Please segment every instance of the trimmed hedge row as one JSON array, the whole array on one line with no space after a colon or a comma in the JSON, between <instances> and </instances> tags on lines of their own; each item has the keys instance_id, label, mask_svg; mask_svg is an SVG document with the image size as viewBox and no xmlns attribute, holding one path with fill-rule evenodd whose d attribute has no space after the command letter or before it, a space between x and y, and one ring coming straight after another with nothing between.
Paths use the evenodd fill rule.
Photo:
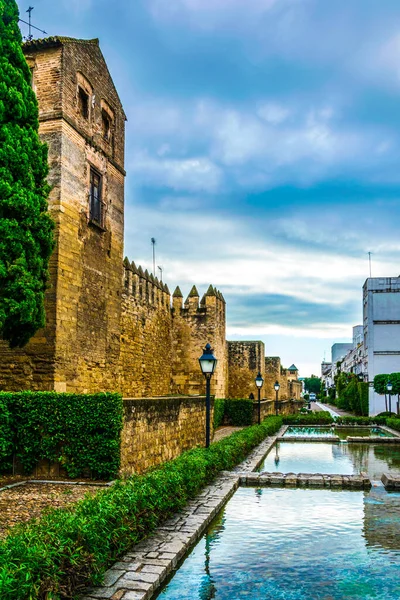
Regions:
<instances>
[{"instance_id":1,"label":"trimmed hedge row","mask_svg":"<svg viewBox=\"0 0 400 600\"><path fill-rule=\"evenodd\" d=\"M7 399L0 392L0 472L6 472L10 470L12 466L12 457L13 443L12 445L13 436L11 424L11 415Z\"/></svg>"},{"instance_id":2,"label":"trimmed hedge row","mask_svg":"<svg viewBox=\"0 0 400 600\"><path fill-rule=\"evenodd\" d=\"M30 473L39 460L46 459L52 462L60 462L70 477L77 477L90 471L93 478L114 478L118 472L120 461L120 434L122 427L123 408L121 395L116 393L82 394L73 394L50 392L20 392L16 393L0 392L0 467L5 471L13 452L26 472Z\"/></svg>"},{"instance_id":3,"label":"trimmed hedge row","mask_svg":"<svg viewBox=\"0 0 400 600\"><path fill-rule=\"evenodd\" d=\"M367 417L345 416L337 417L335 421L337 424L350 425L386 425L386 418L379 416Z\"/></svg>"},{"instance_id":4,"label":"trimmed hedge row","mask_svg":"<svg viewBox=\"0 0 400 600\"><path fill-rule=\"evenodd\" d=\"M227 419L228 423L234 426L247 426L252 424L253 420L253 399L225 399L225 412Z\"/></svg>"},{"instance_id":5,"label":"trimmed hedge row","mask_svg":"<svg viewBox=\"0 0 400 600\"><path fill-rule=\"evenodd\" d=\"M316 425L331 424L334 420L331 414L327 411L319 411L314 413L302 414L287 415L283 417L283 423L289 425Z\"/></svg>"},{"instance_id":6,"label":"trimmed hedge row","mask_svg":"<svg viewBox=\"0 0 400 600\"><path fill-rule=\"evenodd\" d=\"M253 424L253 405L254 401L250 399L227 398L229 399L215 399L214 404L214 429L215 429L225 423L234 426L247 426Z\"/></svg>"},{"instance_id":7,"label":"trimmed hedge row","mask_svg":"<svg viewBox=\"0 0 400 600\"><path fill-rule=\"evenodd\" d=\"M0 597L9 600L19 600L73 598L89 584L99 585L106 569L136 542L145 537L165 519L181 508L221 471L231 469L245 459L249 452L267 436L276 433L282 425L281 417L268 417L262 424L247 428L211 445L209 449L197 448L186 452L172 461L141 476L135 476L110 488L65 509L56 509L44 514L40 520L16 527L0 545Z\"/></svg>"},{"instance_id":8,"label":"trimmed hedge row","mask_svg":"<svg viewBox=\"0 0 400 600\"><path fill-rule=\"evenodd\" d=\"M214 414L213 425L214 429L216 429L221 426L223 425L224 418L225 414L225 399L215 399L214 402Z\"/></svg>"},{"instance_id":9,"label":"trimmed hedge row","mask_svg":"<svg viewBox=\"0 0 400 600\"><path fill-rule=\"evenodd\" d=\"M400 431L400 418L387 418L386 421L387 426L398 431Z\"/></svg>"}]
</instances>

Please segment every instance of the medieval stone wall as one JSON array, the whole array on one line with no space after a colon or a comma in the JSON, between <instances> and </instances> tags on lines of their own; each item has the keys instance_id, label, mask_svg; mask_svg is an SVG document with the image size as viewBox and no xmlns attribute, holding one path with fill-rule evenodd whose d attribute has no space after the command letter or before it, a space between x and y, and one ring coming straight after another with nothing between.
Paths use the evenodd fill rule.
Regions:
<instances>
[{"instance_id":1,"label":"medieval stone wall","mask_svg":"<svg viewBox=\"0 0 400 600\"><path fill-rule=\"evenodd\" d=\"M119 388L125 397L141 397L166 395L170 393L172 373L172 322L170 306L170 294L167 286L139 267L125 259L122 299L120 365L120 381Z\"/></svg>"},{"instance_id":2,"label":"medieval stone wall","mask_svg":"<svg viewBox=\"0 0 400 600\"><path fill-rule=\"evenodd\" d=\"M134 473L140 473L167 460L171 460L186 450L198 445L205 445L205 397L199 397L183 397L132 399L124 399L124 423L121 441L121 474L126 475ZM213 416L213 408L212 406L211 423Z\"/></svg>"},{"instance_id":3,"label":"medieval stone wall","mask_svg":"<svg viewBox=\"0 0 400 600\"><path fill-rule=\"evenodd\" d=\"M183 297L178 287L174 292L173 297L172 324L172 393L191 394L201 394L205 387L205 381L200 369L198 361L206 344L210 343L218 361L216 369L211 381L211 393L217 397L224 398L227 393L228 370L227 363L226 330L225 302L221 293L210 285L207 292L199 303L200 297L194 285L183 306Z\"/></svg>"},{"instance_id":4,"label":"medieval stone wall","mask_svg":"<svg viewBox=\"0 0 400 600\"><path fill-rule=\"evenodd\" d=\"M228 355L228 363L229 375L228 398L248 398L252 392L256 399L258 396L258 391L254 381L259 371L264 378L265 372L265 347L263 342L259 341L227 341ZM265 397L264 386L261 390L261 397Z\"/></svg>"},{"instance_id":5,"label":"medieval stone wall","mask_svg":"<svg viewBox=\"0 0 400 600\"><path fill-rule=\"evenodd\" d=\"M271 399L275 400L276 394L274 387L275 382L277 381L281 384L281 361L279 357L265 357L265 370L264 393L264 398Z\"/></svg>"}]
</instances>

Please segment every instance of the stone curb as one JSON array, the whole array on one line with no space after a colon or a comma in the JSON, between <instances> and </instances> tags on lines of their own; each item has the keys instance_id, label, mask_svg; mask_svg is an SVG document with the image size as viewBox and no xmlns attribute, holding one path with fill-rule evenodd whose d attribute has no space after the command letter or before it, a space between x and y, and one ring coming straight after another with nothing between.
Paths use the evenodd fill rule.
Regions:
<instances>
[{"instance_id":1,"label":"stone curb","mask_svg":"<svg viewBox=\"0 0 400 600\"><path fill-rule=\"evenodd\" d=\"M400 444L400 438L398 437L391 438L387 437L360 437L352 436L347 438L347 443L355 443L386 444Z\"/></svg>"},{"instance_id":2,"label":"stone curb","mask_svg":"<svg viewBox=\"0 0 400 600\"><path fill-rule=\"evenodd\" d=\"M383 473L385 474L382 474L381 480L386 490L400 490L400 476L391 474Z\"/></svg>"},{"instance_id":3,"label":"stone curb","mask_svg":"<svg viewBox=\"0 0 400 600\"><path fill-rule=\"evenodd\" d=\"M399 438L400 436L400 432L397 430L391 428L387 426L382 426L384 425L378 427L382 428L381 429L392 434L396 437Z\"/></svg>"},{"instance_id":4,"label":"stone curb","mask_svg":"<svg viewBox=\"0 0 400 600\"><path fill-rule=\"evenodd\" d=\"M322 442L339 443L341 439L337 436L295 436L285 435L287 436L277 438L277 441L286 442L288 441L293 442Z\"/></svg>"},{"instance_id":5,"label":"stone curb","mask_svg":"<svg viewBox=\"0 0 400 600\"><path fill-rule=\"evenodd\" d=\"M78 485L82 486L105 487L110 487L114 484L116 480L111 481L106 483L100 483L80 481L69 481L43 480L39 480L29 479L23 481L12 484L7 485L1 488L0 487L0 492L24 485L33 484L42 484L65 485Z\"/></svg>"}]
</instances>

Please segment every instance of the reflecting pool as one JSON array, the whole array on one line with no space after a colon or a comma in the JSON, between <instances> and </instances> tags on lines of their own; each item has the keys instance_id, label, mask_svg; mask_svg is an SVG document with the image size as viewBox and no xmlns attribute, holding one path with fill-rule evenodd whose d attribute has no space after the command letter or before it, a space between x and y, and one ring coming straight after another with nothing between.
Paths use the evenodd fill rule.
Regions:
<instances>
[{"instance_id":1,"label":"reflecting pool","mask_svg":"<svg viewBox=\"0 0 400 600\"><path fill-rule=\"evenodd\" d=\"M400 542L400 494L388 494L380 487L370 492L356 492L306 489L240 488L216 518L205 534L157 598L161 600L234 600L241 598L256 600L373 600L400 600Z\"/></svg>"},{"instance_id":2,"label":"reflecting pool","mask_svg":"<svg viewBox=\"0 0 400 600\"><path fill-rule=\"evenodd\" d=\"M298 437L333 437L337 436L344 441L348 437L395 437L394 435L378 427L333 427L297 426L290 426L285 433L283 437L293 436Z\"/></svg>"},{"instance_id":3,"label":"reflecting pool","mask_svg":"<svg viewBox=\"0 0 400 600\"><path fill-rule=\"evenodd\" d=\"M348 475L366 472L371 479L380 479L383 472L387 472L400 475L400 444L375 444L307 442L287 442L277 442L272 448L266 457L259 470L270 472L278 471L284 473L315 473Z\"/></svg>"}]
</instances>

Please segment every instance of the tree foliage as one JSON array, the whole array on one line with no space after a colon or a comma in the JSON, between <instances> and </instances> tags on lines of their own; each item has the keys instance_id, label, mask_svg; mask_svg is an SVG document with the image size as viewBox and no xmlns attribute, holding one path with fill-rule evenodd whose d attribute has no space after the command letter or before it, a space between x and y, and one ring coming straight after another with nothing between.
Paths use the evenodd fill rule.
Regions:
<instances>
[{"instance_id":1,"label":"tree foliage","mask_svg":"<svg viewBox=\"0 0 400 600\"><path fill-rule=\"evenodd\" d=\"M321 379L317 377L313 376L312 377L304 379L304 387L306 392L311 393L319 394L321 389Z\"/></svg>"},{"instance_id":2,"label":"tree foliage","mask_svg":"<svg viewBox=\"0 0 400 600\"><path fill-rule=\"evenodd\" d=\"M47 146L40 141L38 133L38 108L36 98L30 83L31 76L21 48L21 36L18 25L18 10L14 0L0 0L0 337L8 341L11 347L25 345L38 329L45 325L44 296L48 274L48 263L53 247L53 223L47 210L47 200L49 189L46 179L48 170L47 161Z\"/></svg>"}]
</instances>

